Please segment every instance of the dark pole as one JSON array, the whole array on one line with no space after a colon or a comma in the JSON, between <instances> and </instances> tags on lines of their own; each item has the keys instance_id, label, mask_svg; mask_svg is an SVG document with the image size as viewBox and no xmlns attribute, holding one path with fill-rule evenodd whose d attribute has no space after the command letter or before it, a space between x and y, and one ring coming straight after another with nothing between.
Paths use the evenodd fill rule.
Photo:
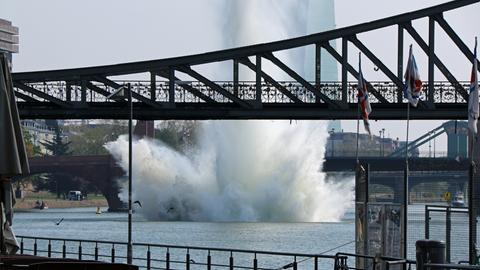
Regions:
<instances>
[{"instance_id":1,"label":"dark pole","mask_svg":"<svg viewBox=\"0 0 480 270\"><path fill-rule=\"evenodd\" d=\"M432 153L431 152L431 138L429 141L429 156L431 159L432 154L431 156Z\"/></svg>"},{"instance_id":2,"label":"dark pole","mask_svg":"<svg viewBox=\"0 0 480 270\"><path fill-rule=\"evenodd\" d=\"M2 255L6 255L5 244L5 238L3 230L3 227L5 222L3 219L3 217L4 215L0 213L0 225L1 223L0 232L0 254ZM6 180L1 174L0 177L0 183L1 183ZM3 196L0 196L0 201L4 202L3 201ZM3 189L1 186L0 189L1 190L3 191ZM1 192L3 193L1 194L5 194L5 192Z\"/></svg>"},{"instance_id":3,"label":"dark pole","mask_svg":"<svg viewBox=\"0 0 480 270\"><path fill-rule=\"evenodd\" d=\"M364 215L364 243L364 254L367 256L369 247L368 242L369 237L368 222L368 217L369 201L369 197L370 191L369 193L370 173L370 165L368 162L366 165L365 190L365 194ZM372 268L375 269L375 267Z\"/></svg>"},{"instance_id":4,"label":"dark pole","mask_svg":"<svg viewBox=\"0 0 480 270\"><path fill-rule=\"evenodd\" d=\"M379 143L380 141L379 148L379 156L382 156L382 130L379 130Z\"/></svg>"},{"instance_id":5,"label":"dark pole","mask_svg":"<svg viewBox=\"0 0 480 270\"><path fill-rule=\"evenodd\" d=\"M330 132L331 136L331 149L332 147L331 152L331 156L334 157L334 141L333 136L334 132L334 128L332 128Z\"/></svg>"},{"instance_id":6,"label":"dark pole","mask_svg":"<svg viewBox=\"0 0 480 270\"><path fill-rule=\"evenodd\" d=\"M476 256L476 214L474 206L474 198L473 200L474 192L474 186L475 166L475 162L471 161L469 169L469 173L468 194L468 199L469 221L469 260L470 264L475 264Z\"/></svg>"},{"instance_id":7,"label":"dark pole","mask_svg":"<svg viewBox=\"0 0 480 270\"><path fill-rule=\"evenodd\" d=\"M451 251L451 208L450 204L449 204L446 209L446 251L446 259L447 263L450 263Z\"/></svg>"},{"instance_id":8,"label":"dark pole","mask_svg":"<svg viewBox=\"0 0 480 270\"><path fill-rule=\"evenodd\" d=\"M409 178L409 172L408 153L409 123L410 117L409 112L410 114L410 102L407 102L407 123L406 136L405 159L404 182L404 188L403 186L404 192L404 203L403 210L404 214L403 221L403 254L406 259L408 255L408 237L407 239L408 233L408 208L409 196L408 192L409 182L408 184Z\"/></svg>"},{"instance_id":9,"label":"dark pole","mask_svg":"<svg viewBox=\"0 0 480 270\"><path fill-rule=\"evenodd\" d=\"M132 131L132 127L133 109L131 87L130 83L127 84L128 91L129 113L129 158L128 187L128 234L127 257L127 263L132 265L132 135L133 137Z\"/></svg>"},{"instance_id":10,"label":"dark pole","mask_svg":"<svg viewBox=\"0 0 480 270\"><path fill-rule=\"evenodd\" d=\"M384 145L385 141L385 128L382 128L382 136L383 134L382 139L382 158L385 154L385 143Z\"/></svg>"},{"instance_id":11,"label":"dark pole","mask_svg":"<svg viewBox=\"0 0 480 270\"><path fill-rule=\"evenodd\" d=\"M408 253L408 237L407 239L408 231L408 203L409 199L408 192L408 179L409 171L408 160L407 160L405 165L404 174L404 188L403 186L404 191L403 196L404 194L404 203L403 210L404 214L403 219L403 257L407 259Z\"/></svg>"}]
</instances>

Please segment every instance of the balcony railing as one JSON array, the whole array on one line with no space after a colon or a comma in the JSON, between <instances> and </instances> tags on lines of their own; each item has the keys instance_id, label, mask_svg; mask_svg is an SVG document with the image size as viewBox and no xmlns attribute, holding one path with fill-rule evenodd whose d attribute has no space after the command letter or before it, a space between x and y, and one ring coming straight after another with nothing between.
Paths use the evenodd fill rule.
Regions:
<instances>
[{"instance_id":1,"label":"balcony railing","mask_svg":"<svg viewBox=\"0 0 480 270\"><path fill-rule=\"evenodd\" d=\"M182 81L175 85L175 102L180 103L197 103L205 102L186 89L190 88L194 88L200 91L201 93L219 103L230 103L232 101L203 83L196 81ZM156 81L154 85L149 81L135 80L127 81L123 80L114 82L119 85L130 83L134 92L148 99L158 102L169 102L169 81ZM455 88L451 83L439 81L434 83L434 87L435 91L434 96L435 103L466 103L462 96L457 93ZM67 83L63 81L51 81L43 83L27 83L26 85L57 99L67 102ZM308 103L316 103L316 96L299 83L294 81L278 81L279 84L294 95L303 102ZM262 81L262 103L292 103L292 100L285 95L271 84ZM371 84L388 102L396 103L399 90L398 86L392 82L384 81L372 81ZM342 100L342 82L323 82L316 87L325 95L332 100ZM240 81L238 89L238 97L243 100L256 100L256 81ZM86 94L86 102L113 102L112 100L108 100L106 96L93 90L87 89ZM81 81L76 84L70 84L70 101L81 101L82 93ZM358 81L348 82L347 103L356 103L356 89ZM234 94L233 82L229 81L217 81L216 84L232 94ZM97 82L92 82L92 85L110 93L114 91L113 87ZM27 91L17 88L15 90L38 101L45 101L45 100ZM379 102L375 95L370 95L370 102L375 104ZM469 82L459 82L465 90L469 89ZM150 97L155 92L155 98ZM423 90L422 95L426 95Z\"/></svg>"},{"instance_id":2,"label":"balcony railing","mask_svg":"<svg viewBox=\"0 0 480 270\"><path fill-rule=\"evenodd\" d=\"M167 245L144 243L134 243L133 263L143 269L183 269L187 270L204 269L226 269L230 270L237 269L270 270L290 269L294 270L301 269L346 269L347 260L346 256L333 255L293 253L235 249L216 248L189 246ZM61 258L72 258L82 260L89 260L126 263L126 242L56 238L17 236L20 242L20 253L41 256Z\"/></svg>"}]
</instances>

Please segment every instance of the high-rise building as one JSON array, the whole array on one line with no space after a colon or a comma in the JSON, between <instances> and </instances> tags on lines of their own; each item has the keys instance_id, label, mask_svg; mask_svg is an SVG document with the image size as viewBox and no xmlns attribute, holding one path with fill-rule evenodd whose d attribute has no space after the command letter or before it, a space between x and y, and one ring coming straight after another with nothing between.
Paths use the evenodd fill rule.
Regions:
<instances>
[{"instance_id":1,"label":"high-rise building","mask_svg":"<svg viewBox=\"0 0 480 270\"><path fill-rule=\"evenodd\" d=\"M335 9L333 0L309 0L308 3L306 27L306 34L312 34L335 29ZM336 60L327 52L323 48L321 51L321 68L320 77L322 82L338 81L338 68ZM314 82L315 80L315 48L311 46L305 50L305 58L304 73L306 80ZM334 129L337 133L342 131L340 120L333 120L328 122L328 130ZM331 40L330 45L334 48L336 48L336 42Z\"/></svg>"},{"instance_id":2,"label":"high-rise building","mask_svg":"<svg viewBox=\"0 0 480 270\"><path fill-rule=\"evenodd\" d=\"M0 19L0 53L5 53L10 61L11 63L11 54L14 53L18 53L19 49L18 45L19 47L18 27L13 26L11 22L3 19Z\"/></svg>"},{"instance_id":3,"label":"high-rise building","mask_svg":"<svg viewBox=\"0 0 480 270\"><path fill-rule=\"evenodd\" d=\"M334 0L309 0L308 3L306 27L306 35L332 30L335 28L335 15ZM329 53L322 49L321 52L321 81L338 81L338 70L336 61ZM306 55L305 59L304 72L306 79L310 81L315 81L315 48L311 46L305 50ZM331 41L332 47L336 48L335 42Z\"/></svg>"}]
</instances>

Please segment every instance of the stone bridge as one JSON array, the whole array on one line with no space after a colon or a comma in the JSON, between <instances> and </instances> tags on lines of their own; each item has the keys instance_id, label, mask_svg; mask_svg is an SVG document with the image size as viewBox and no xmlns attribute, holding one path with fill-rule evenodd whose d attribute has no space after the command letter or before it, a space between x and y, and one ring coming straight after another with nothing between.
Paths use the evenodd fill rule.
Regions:
<instances>
[{"instance_id":1,"label":"stone bridge","mask_svg":"<svg viewBox=\"0 0 480 270\"><path fill-rule=\"evenodd\" d=\"M33 157L29 159L31 174L49 173L56 174L63 174L82 178L85 181L93 183L95 187L97 187L106 198L109 206L109 211L118 211L123 208L123 204L118 197L119 189L116 179L125 175L125 172L116 163L112 156L108 155L90 155L88 156L55 156Z\"/></svg>"},{"instance_id":2,"label":"stone bridge","mask_svg":"<svg viewBox=\"0 0 480 270\"><path fill-rule=\"evenodd\" d=\"M468 172L470 163L468 159L464 158L436 158L419 157L415 158L409 158L409 194L418 185L423 184L440 183L447 184L447 189L441 191L450 191L453 195L457 191L464 191L468 185L469 176ZM392 198L394 202L401 202L403 199L403 188L405 161L405 157L359 157L360 161L365 167L368 163L370 167L370 183L376 185L381 185L391 189L394 197ZM333 176L337 173L354 175L354 170L357 161L355 157L326 157L324 161L322 169L328 174Z\"/></svg>"}]
</instances>

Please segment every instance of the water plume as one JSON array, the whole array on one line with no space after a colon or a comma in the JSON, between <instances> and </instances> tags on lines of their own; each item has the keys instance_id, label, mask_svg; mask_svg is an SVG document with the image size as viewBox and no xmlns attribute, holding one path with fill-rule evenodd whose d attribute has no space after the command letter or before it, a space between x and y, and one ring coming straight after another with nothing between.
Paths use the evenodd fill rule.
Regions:
<instances>
[{"instance_id":1,"label":"water plume","mask_svg":"<svg viewBox=\"0 0 480 270\"><path fill-rule=\"evenodd\" d=\"M202 121L197 147L186 154L175 151L161 142L142 139L134 143L133 199L142 201L143 208L138 210L151 220L235 221L338 221L353 201L352 181L327 182L321 170L326 136L326 122L316 121L307 121L291 124L287 121ZM235 47L289 38L305 34L307 30L307 21L318 21L317 16L328 17L327 21L333 26L333 0L321 0L322 4L312 4L315 0L287 0L283 1L265 0L238 0L219 3L219 12L225 48ZM303 48L296 50L275 52L277 56L299 73L303 74L305 54ZM124 169L128 168L127 137L123 136L119 140L109 143L106 147ZM290 79L285 73L277 69L268 61L262 61L262 69L276 79ZM242 68L240 75L242 80L254 80L253 73ZM318 7L320 13L316 14L308 7ZM336 66L331 64L329 72L336 73ZM126 198L126 192L122 191L121 197Z\"/></svg>"},{"instance_id":2,"label":"water plume","mask_svg":"<svg viewBox=\"0 0 480 270\"><path fill-rule=\"evenodd\" d=\"M325 138L325 129L324 122L316 121L300 122L290 125L288 121L209 121L202 122L197 149L186 155L172 149L161 142L143 139L134 142L133 150L133 199L142 201L143 208L137 210L150 220L228 221L286 221L297 222L338 221L351 204L353 196L352 189L352 182L326 182L324 174L320 170L324 152ZM122 136L117 141L108 143L106 147L124 169L128 169L128 142L126 136ZM121 197L126 198L126 191L122 190Z\"/></svg>"}]
</instances>

